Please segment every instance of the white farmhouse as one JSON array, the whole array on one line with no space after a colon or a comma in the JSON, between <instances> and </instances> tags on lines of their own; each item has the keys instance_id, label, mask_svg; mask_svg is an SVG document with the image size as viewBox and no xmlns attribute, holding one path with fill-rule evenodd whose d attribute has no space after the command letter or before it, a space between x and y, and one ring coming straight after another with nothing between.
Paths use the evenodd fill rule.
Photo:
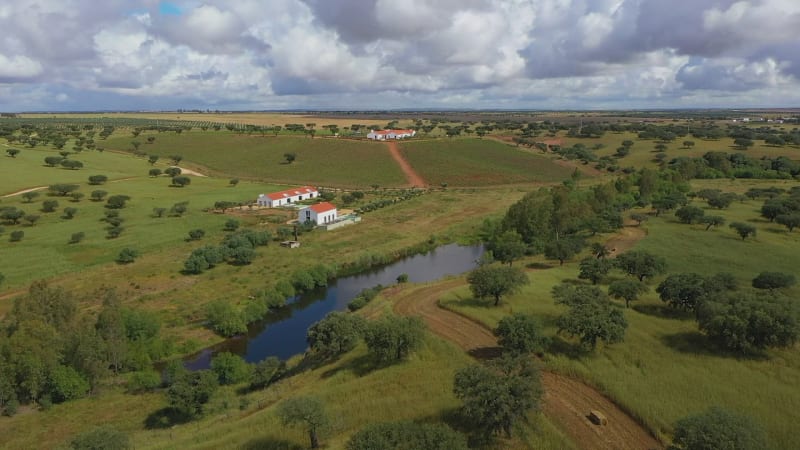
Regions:
<instances>
[{"instance_id":1,"label":"white farmhouse","mask_svg":"<svg viewBox=\"0 0 800 450\"><path fill-rule=\"evenodd\" d=\"M371 130L369 134L366 135L368 139L378 140L401 139L415 136L416 131L411 129L399 129L395 130Z\"/></svg>"},{"instance_id":2,"label":"white farmhouse","mask_svg":"<svg viewBox=\"0 0 800 450\"><path fill-rule=\"evenodd\" d=\"M306 207L300 210L298 216L298 221L302 223L309 221L315 222L316 224L321 225L332 223L337 220L337 210L335 206L328 202L323 202Z\"/></svg>"},{"instance_id":3,"label":"white farmhouse","mask_svg":"<svg viewBox=\"0 0 800 450\"><path fill-rule=\"evenodd\" d=\"M317 189L310 186L304 186L299 188L295 188L273 193L259 195L257 201L258 206L267 207L277 207L304 200L316 198L320 195Z\"/></svg>"}]
</instances>

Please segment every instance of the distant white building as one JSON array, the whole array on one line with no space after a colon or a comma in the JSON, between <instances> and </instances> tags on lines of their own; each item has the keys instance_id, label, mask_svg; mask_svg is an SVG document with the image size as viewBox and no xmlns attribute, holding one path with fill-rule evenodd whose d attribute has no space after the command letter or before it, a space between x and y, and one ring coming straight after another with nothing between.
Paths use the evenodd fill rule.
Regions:
<instances>
[{"instance_id":1,"label":"distant white building","mask_svg":"<svg viewBox=\"0 0 800 450\"><path fill-rule=\"evenodd\" d=\"M328 202L323 202L306 207L300 210L298 216L298 221L303 224L307 221L312 221L319 225L329 224L335 222L337 218L337 210L335 206Z\"/></svg>"},{"instance_id":2,"label":"distant white building","mask_svg":"<svg viewBox=\"0 0 800 450\"><path fill-rule=\"evenodd\" d=\"M290 189L272 193L259 195L257 201L258 206L267 207L277 207L304 200L317 198L320 194L316 188L309 186L305 186L303 187Z\"/></svg>"},{"instance_id":3,"label":"distant white building","mask_svg":"<svg viewBox=\"0 0 800 450\"><path fill-rule=\"evenodd\" d=\"M369 134L366 135L368 139L378 140L401 139L415 136L416 131L411 129L399 129L395 130L371 130Z\"/></svg>"}]
</instances>

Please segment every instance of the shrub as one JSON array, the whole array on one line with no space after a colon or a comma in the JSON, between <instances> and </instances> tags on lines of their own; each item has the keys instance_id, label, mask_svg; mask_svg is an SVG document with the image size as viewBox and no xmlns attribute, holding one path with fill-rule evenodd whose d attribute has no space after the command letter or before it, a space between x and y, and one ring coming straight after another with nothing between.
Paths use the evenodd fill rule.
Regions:
<instances>
[{"instance_id":1,"label":"shrub","mask_svg":"<svg viewBox=\"0 0 800 450\"><path fill-rule=\"evenodd\" d=\"M678 421L675 426L675 432L671 449L676 450L701 450L726 449L749 450L762 450L768 448L764 431L761 427L748 418L719 408L714 407L704 412L687 417Z\"/></svg>"},{"instance_id":2,"label":"shrub","mask_svg":"<svg viewBox=\"0 0 800 450\"><path fill-rule=\"evenodd\" d=\"M81 242L85 237L85 233L83 232L76 232L71 235L69 242L69 244L75 244Z\"/></svg>"},{"instance_id":3,"label":"shrub","mask_svg":"<svg viewBox=\"0 0 800 450\"><path fill-rule=\"evenodd\" d=\"M159 373L153 370L144 370L132 373L127 385L127 390L132 393L140 393L152 391L158 388L162 384L161 376Z\"/></svg>"},{"instance_id":4,"label":"shrub","mask_svg":"<svg viewBox=\"0 0 800 450\"><path fill-rule=\"evenodd\" d=\"M70 441L70 448L74 450L96 450L100 449L109 450L125 450L133 448L132 444L128 435L110 426L100 426L86 432L79 434Z\"/></svg>"},{"instance_id":5,"label":"shrub","mask_svg":"<svg viewBox=\"0 0 800 450\"><path fill-rule=\"evenodd\" d=\"M10 233L10 242L17 242L21 241L24 236L24 231L20 230L15 230Z\"/></svg>"},{"instance_id":6,"label":"shrub","mask_svg":"<svg viewBox=\"0 0 800 450\"><path fill-rule=\"evenodd\" d=\"M133 262L138 256L138 251L126 247L121 250L116 260L119 264L128 264Z\"/></svg>"},{"instance_id":7,"label":"shrub","mask_svg":"<svg viewBox=\"0 0 800 450\"><path fill-rule=\"evenodd\" d=\"M776 272L762 272L752 280L752 287L759 289L777 289L789 287L796 283L796 279L794 275L786 273Z\"/></svg>"},{"instance_id":8,"label":"shrub","mask_svg":"<svg viewBox=\"0 0 800 450\"><path fill-rule=\"evenodd\" d=\"M237 384L249 380L253 372L253 367L249 364L241 357L228 352L223 352L214 356L211 361L211 369L217 376L220 385Z\"/></svg>"}]
</instances>

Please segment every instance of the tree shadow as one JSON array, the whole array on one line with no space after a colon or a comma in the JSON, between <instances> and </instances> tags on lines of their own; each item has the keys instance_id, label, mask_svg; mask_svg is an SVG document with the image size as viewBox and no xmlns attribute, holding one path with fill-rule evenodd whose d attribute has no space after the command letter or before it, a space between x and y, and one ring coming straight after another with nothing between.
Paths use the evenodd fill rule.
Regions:
<instances>
[{"instance_id":1,"label":"tree shadow","mask_svg":"<svg viewBox=\"0 0 800 450\"><path fill-rule=\"evenodd\" d=\"M191 421L191 418L172 407L165 407L154 412L147 416L144 423L146 429L150 430L157 429L162 429L169 428L175 425L187 423Z\"/></svg>"},{"instance_id":2,"label":"tree shadow","mask_svg":"<svg viewBox=\"0 0 800 450\"><path fill-rule=\"evenodd\" d=\"M367 354L358 357L346 363L330 369L322 373L321 376L324 379L332 377L337 374L344 371L349 371L358 377L364 376L375 370L391 365L394 362L386 363L381 363L377 361L371 355Z\"/></svg>"},{"instance_id":3,"label":"tree shadow","mask_svg":"<svg viewBox=\"0 0 800 450\"><path fill-rule=\"evenodd\" d=\"M450 305L464 307L471 307L480 308L493 307L494 303L494 300L490 300L480 299L474 297L468 296L464 296L456 295L454 299L449 300L440 302L445 305Z\"/></svg>"},{"instance_id":4,"label":"tree shadow","mask_svg":"<svg viewBox=\"0 0 800 450\"><path fill-rule=\"evenodd\" d=\"M305 450L307 447L285 440L268 437L260 438L253 439L239 447L241 450Z\"/></svg>"},{"instance_id":5,"label":"tree shadow","mask_svg":"<svg viewBox=\"0 0 800 450\"><path fill-rule=\"evenodd\" d=\"M733 358L741 360L760 361L764 361L769 359L768 355L762 352L738 353L723 347L699 331L688 331L662 336L660 339L664 344L673 349L682 353L710 356Z\"/></svg>"},{"instance_id":6,"label":"tree shadow","mask_svg":"<svg viewBox=\"0 0 800 450\"><path fill-rule=\"evenodd\" d=\"M550 264L539 262L533 262L526 264L526 268L530 269L541 270L550 269L554 267L555 266Z\"/></svg>"},{"instance_id":7,"label":"tree shadow","mask_svg":"<svg viewBox=\"0 0 800 450\"><path fill-rule=\"evenodd\" d=\"M580 342L572 342L565 339L561 336L557 334L551 338L547 350L550 353L562 355L574 360L579 359L590 353Z\"/></svg>"},{"instance_id":8,"label":"tree shadow","mask_svg":"<svg viewBox=\"0 0 800 450\"><path fill-rule=\"evenodd\" d=\"M476 348L469 351L468 354L473 357L480 360L486 360L498 358L502 355L502 347L479 347L481 348Z\"/></svg>"},{"instance_id":9,"label":"tree shadow","mask_svg":"<svg viewBox=\"0 0 800 450\"><path fill-rule=\"evenodd\" d=\"M638 304L634 301L630 309L643 314L656 317L668 319L689 320L694 318L691 312L672 308L666 305L651 303Z\"/></svg>"}]
</instances>

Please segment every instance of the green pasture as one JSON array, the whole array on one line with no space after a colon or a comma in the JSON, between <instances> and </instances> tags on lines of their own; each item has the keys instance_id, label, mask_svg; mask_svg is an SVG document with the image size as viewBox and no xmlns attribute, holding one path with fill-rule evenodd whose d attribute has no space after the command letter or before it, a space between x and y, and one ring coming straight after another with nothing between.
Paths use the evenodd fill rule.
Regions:
<instances>
[{"instance_id":1,"label":"green pasture","mask_svg":"<svg viewBox=\"0 0 800 450\"><path fill-rule=\"evenodd\" d=\"M402 142L400 145L402 152L411 165L429 185L439 185L443 183L452 186L483 186L528 183L546 183L562 181L570 176L574 170L554 164L550 159L492 140L462 138Z\"/></svg>"},{"instance_id":2,"label":"green pasture","mask_svg":"<svg viewBox=\"0 0 800 450\"><path fill-rule=\"evenodd\" d=\"M58 150L44 147L29 148L17 146L8 147L0 144L0 195L6 195L20 190L60 183L81 183L86 184L89 176L94 175L105 175L111 180L133 177L146 177L151 166L146 161L131 155L116 154L109 152L87 151L71 154L69 158L84 163L84 168L75 170L59 167L47 167L43 160L49 156L59 156ZM7 157L5 149L14 148L21 150L15 158ZM1 198L2 204L7 202L7 198Z\"/></svg>"},{"instance_id":3,"label":"green pasture","mask_svg":"<svg viewBox=\"0 0 800 450\"><path fill-rule=\"evenodd\" d=\"M789 145L780 147L767 145L761 140L754 140L754 145L746 150L741 150L734 146L732 138L724 138L717 140L697 139L691 136L677 138L672 142L664 143L668 148L664 151L667 155L666 161L679 157L699 157L708 152L742 153L753 158L785 156L795 160L800 159L800 148ZM606 132L602 138L572 138L564 137L564 146L568 147L580 143L591 149L598 143L604 147L594 152L598 157L613 156L617 148L622 146L622 141L629 140L635 142L628 155L617 160L620 167L649 167L654 168L658 166L655 156L658 151L654 147L662 142L655 140L645 140L637 138L637 134L628 132L620 133ZM688 148L683 146L683 141L694 141L694 146Z\"/></svg>"},{"instance_id":4,"label":"green pasture","mask_svg":"<svg viewBox=\"0 0 800 450\"><path fill-rule=\"evenodd\" d=\"M319 137L312 139L307 137L246 135L210 131L178 134L172 133L144 133L135 138L129 134L120 132L103 143L108 148L122 150L133 150L131 142L135 140L143 143L139 150L148 154L158 155L167 160L172 155L182 155L187 164L195 164L209 169L214 176L232 176L281 183L360 188L365 189L375 184L384 187L404 186L406 180L401 170L393 160L385 144L373 142ZM286 161L284 153L296 153L296 160L289 165ZM145 144L148 135L157 137L153 144Z\"/></svg>"},{"instance_id":5,"label":"green pasture","mask_svg":"<svg viewBox=\"0 0 800 450\"><path fill-rule=\"evenodd\" d=\"M487 302L473 300L467 288L454 291L442 300L443 306L467 315L493 328L502 317L513 312L531 313L538 317L553 341L544 358L548 367L584 380L598 387L667 442L675 420L715 405L725 407L750 416L766 428L773 448L793 448L797 442L795 424L800 403L800 355L797 348L771 350L762 355L743 357L721 354L712 348L691 317L673 313L658 299L655 288L663 277L649 282L650 292L624 312L630 325L623 343L600 347L593 354L580 351L568 337L557 335L555 322L563 307L555 305L550 294L552 287L564 281L578 282L578 257L572 263L529 271L531 284L496 308ZM758 226L758 236L743 241L726 226L705 232L703 226L680 224L669 211L644 223L648 235L635 247L663 256L668 262L668 273L693 272L712 274L723 271L733 273L742 286L749 286L751 279L761 271L781 271L793 273L800 247L800 230L789 233L782 227L758 218L759 200L734 204L727 210L707 210L706 214L723 215L728 222L745 221ZM727 180L702 182L702 186L726 189ZM764 182L751 182L737 188L772 185ZM800 289L795 287L788 291L789 298L796 299ZM623 275L613 270L606 282ZM695 205L705 207L704 202L696 200Z\"/></svg>"}]
</instances>

